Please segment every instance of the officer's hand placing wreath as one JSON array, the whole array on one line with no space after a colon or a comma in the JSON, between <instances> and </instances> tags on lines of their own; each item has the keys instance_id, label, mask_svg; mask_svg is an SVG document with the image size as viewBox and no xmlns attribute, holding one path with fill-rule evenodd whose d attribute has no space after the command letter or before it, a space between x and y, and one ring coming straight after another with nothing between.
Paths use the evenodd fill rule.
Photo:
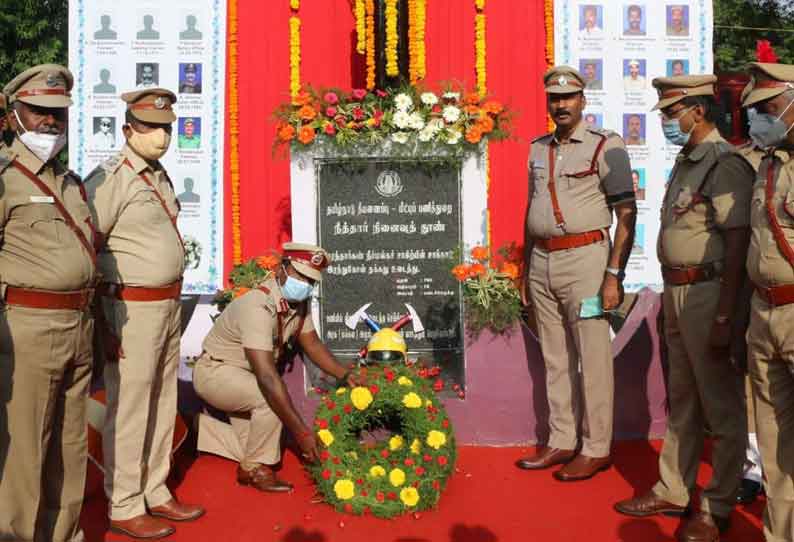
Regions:
<instances>
[{"instance_id":1,"label":"officer's hand placing wreath","mask_svg":"<svg viewBox=\"0 0 794 542\"><path fill-rule=\"evenodd\" d=\"M320 461L319 443L315 434L311 432L307 432L298 437L298 444L301 449L303 459L310 463L314 463Z\"/></svg>"}]
</instances>

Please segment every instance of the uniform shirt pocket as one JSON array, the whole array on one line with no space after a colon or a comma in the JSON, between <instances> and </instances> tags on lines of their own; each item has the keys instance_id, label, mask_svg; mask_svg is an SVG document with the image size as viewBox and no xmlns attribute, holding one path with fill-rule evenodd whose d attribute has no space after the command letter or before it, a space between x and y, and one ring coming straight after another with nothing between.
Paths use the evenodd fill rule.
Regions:
<instances>
[{"instance_id":1,"label":"uniform shirt pocket","mask_svg":"<svg viewBox=\"0 0 794 542\"><path fill-rule=\"evenodd\" d=\"M63 218L53 204L39 203L31 203L18 206L15 211L19 216L20 220L28 227L32 239L31 244L39 247L54 248L58 248L64 240L64 233L67 227Z\"/></svg>"},{"instance_id":2,"label":"uniform shirt pocket","mask_svg":"<svg viewBox=\"0 0 794 542\"><path fill-rule=\"evenodd\" d=\"M145 224L157 224L169 220L158 197L154 190L150 188L146 188L137 191L132 197L127 207L128 211L138 220Z\"/></svg>"}]
</instances>

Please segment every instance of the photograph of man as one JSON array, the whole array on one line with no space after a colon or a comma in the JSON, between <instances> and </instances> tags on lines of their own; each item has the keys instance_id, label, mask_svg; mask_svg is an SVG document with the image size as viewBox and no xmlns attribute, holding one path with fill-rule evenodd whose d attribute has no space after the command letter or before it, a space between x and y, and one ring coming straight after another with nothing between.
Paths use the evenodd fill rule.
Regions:
<instances>
[{"instance_id":1,"label":"photograph of man","mask_svg":"<svg viewBox=\"0 0 794 542\"><path fill-rule=\"evenodd\" d=\"M196 117L185 117L179 118L178 135L178 147L181 149L199 149L201 144L201 119Z\"/></svg>"},{"instance_id":2,"label":"photograph of man","mask_svg":"<svg viewBox=\"0 0 794 542\"><path fill-rule=\"evenodd\" d=\"M632 176L632 181L634 189L636 200L646 200L646 191L645 168L637 168L631 170Z\"/></svg>"},{"instance_id":3,"label":"photograph of man","mask_svg":"<svg viewBox=\"0 0 794 542\"><path fill-rule=\"evenodd\" d=\"M200 203L200 195L193 191L194 185L194 181L191 177L186 177L183 182L184 186L184 191L177 196L178 201L182 203Z\"/></svg>"},{"instance_id":4,"label":"photograph of man","mask_svg":"<svg viewBox=\"0 0 794 542\"><path fill-rule=\"evenodd\" d=\"M153 29L154 21L154 17L150 14L148 14L143 16L143 22L144 28L137 32L136 38L139 40L159 40L160 36L159 31Z\"/></svg>"},{"instance_id":5,"label":"photograph of man","mask_svg":"<svg viewBox=\"0 0 794 542\"><path fill-rule=\"evenodd\" d=\"M145 89L154 88L159 85L159 64L155 63L138 63L136 66L136 89Z\"/></svg>"},{"instance_id":6,"label":"photograph of man","mask_svg":"<svg viewBox=\"0 0 794 542\"><path fill-rule=\"evenodd\" d=\"M99 40L117 40L117 32L111 29L111 17L108 15L102 15L100 19L101 28L94 33L94 39Z\"/></svg>"},{"instance_id":7,"label":"photograph of man","mask_svg":"<svg viewBox=\"0 0 794 542\"><path fill-rule=\"evenodd\" d=\"M115 128L115 118L106 116L94 117L93 122L93 133L91 147L96 150L111 150L116 147Z\"/></svg>"},{"instance_id":8,"label":"photograph of man","mask_svg":"<svg viewBox=\"0 0 794 542\"><path fill-rule=\"evenodd\" d=\"M667 67L666 73L668 77L685 75L689 74L689 59L670 59L666 61Z\"/></svg>"},{"instance_id":9,"label":"photograph of man","mask_svg":"<svg viewBox=\"0 0 794 542\"><path fill-rule=\"evenodd\" d=\"M623 137L626 145L642 146L646 144L645 133L646 135L645 116L646 115L638 113L632 113L628 114L624 114L623 131Z\"/></svg>"},{"instance_id":10,"label":"photograph of man","mask_svg":"<svg viewBox=\"0 0 794 542\"><path fill-rule=\"evenodd\" d=\"M179 72L179 93L184 94L201 94L202 90L202 63L180 63Z\"/></svg>"},{"instance_id":11,"label":"photograph of man","mask_svg":"<svg viewBox=\"0 0 794 542\"><path fill-rule=\"evenodd\" d=\"M624 17L623 34L629 36L646 36L646 23L644 15L644 6L633 4L626 7L624 11Z\"/></svg>"},{"instance_id":12,"label":"photograph of man","mask_svg":"<svg viewBox=\"0 0 794 542\"><path fill-rule=\"evenodd\" d=\"M603 126L602 114L598 113L586 113L584 116L584 121L586 124L595 128L602 128Z\"/></svg>"},{"instance_id":13,"label":"photograph of man","mask_svg":"<svg viewBox=\"0 0 794 542\"><path fill-rule=\"evenodd\" d=\"M202 40L202 32L196 29L197 19L195 15L191 14L186 17L186 29L180 32L179 38L182 40Z\"/></svg>"},{"instance_id":14,"label":"photograph of man","mask_svg":"<svg viewBox=\"0 0 794 542\"><path fill-rule=\"evenodd\" d=\"M623 67L624 79L623 77L624 86L624 90L629 91L641 91L645 90L647 86L646 77L646 59L625 59Z\"/></svg>"},{"instance_id":15,"label":"photograph of man","mask_svg":"<svg viewBox=\"0 0 794 542\"><path fill-rule=\"evenodd\" d=\"M666 32L668 36L683 37L689 36L689 7L685 5L669 5L666 9L666 19L667 23L666 28Z\"/></svg>"},{"instance_id":16,"label":"photograph of man","mask_svg":"<svg viewBox=\"0 0 794 542\"><path fill-rule=\"evenodd\" d=\"M580 59L580 70L585 80L585 88L591 90L600 90L603 88L602 77L602 59Z\"/></svg>"},{"instance_id":17,"label":"photograph of man","mask_svg":"<svg viewBox=\"0 0 794 542\"><path fill-rule=\"evenodd\" d=\"M636 227L634 241L631 252L631 255L644 255L645 235L645 225L637 222Z\"/></svg>"},{"instance_id":18,"label":"photograph of man","mask_svg":"<svg viewBox=\"0 0 794 542\"><path fill-rule=\"evenodd\" d=\"M93 90L94 93L111 94L116 94L116 86L110 83L111 74L110 69L104 68L100 70L99 75L100 83L94 85Z\"/></svg>"},{"instance_id":19,"label":"photograph of man","mask_svg":"<svg viewBox=\"0 0 794 542\"><path fill-rule=\"evenodd\" d=\"M580 36L585 37L603 37L603 7L599 5L582 5L580 8L580 25L579 23Z\"/></svg>"}]
</instances>

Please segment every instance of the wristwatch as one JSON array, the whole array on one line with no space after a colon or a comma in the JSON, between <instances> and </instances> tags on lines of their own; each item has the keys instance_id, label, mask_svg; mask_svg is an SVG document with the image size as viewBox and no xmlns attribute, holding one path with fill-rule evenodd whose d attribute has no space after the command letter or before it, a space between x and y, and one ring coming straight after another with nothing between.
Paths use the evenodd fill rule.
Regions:
<instances>
[{"instance_id":1,"label":"wristwatch","mask_svg":"<svg viewBox=\"0 0 794 542\"><path fill-rule=\"evenodd\" d=\"M605 271L610 274L615 276L618 280L622 282L623 281L625 277L625 273L622 269L609 267L606 267Z\"/></svg>"}]
</instances>

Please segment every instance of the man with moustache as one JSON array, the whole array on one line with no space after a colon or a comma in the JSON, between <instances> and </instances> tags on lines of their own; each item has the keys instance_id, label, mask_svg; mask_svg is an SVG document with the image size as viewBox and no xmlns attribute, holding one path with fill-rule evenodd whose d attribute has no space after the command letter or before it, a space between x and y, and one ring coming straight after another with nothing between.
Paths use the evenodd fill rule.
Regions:
<instances>
[{"instance_id":1,"label":"man with moustache","mask_svg":"<svg viewBox=\"0 0 794 542\"><path fill-rule=\"evenodd\" d=\"M592 90L602 90L602 82L597 75L597 71L596 62L589 61L584 64L584 76L586 84L586 88Z\"/></svg>"},{"instance_id":2,"label":"man with moustache","mask_svg":"<svg viewBox=\"0 0 794 542\"><path fill-rule=\"evenodd\" d=\"M103 241L98 260L103 279L99 289L102 299L107 412L102 437L105 466L105 491L109 500L110 530L138 538L159 538L171 534L175 530L161 518L173 521L192 521L204 513L202 507L178 503L166 486L177 406L177 374L181 326L181 285L185 262L184 245L176 224L179 207L170 179L159 160L167 151L171 138L175 95L169 90L156 88L121 94L127 105L124 133L126 142L120 153L97 167L86 180L90 206Z\"/></svg>"},{"instance_id":3,"label":"man with moustache","mask_svg":"<svg viewBox=\"0 0 794 542\"><path fill-rule=\"evenodd\" d=\"M96 273L93 226L80 179L61 164L56 157L66 143L73 76L66 68L46 63L23 71L2 89L8 101L7 122L14 139L0 151L0 360L0 540L74 542L85 540L78 524L82 504L86 472L87 446L86 408L91 377L93 319L90 309Z\"/></svg>"},{"instance_id":4,"label":"man with moustache","mask_svg":"<svg viewBox=\"0 0 794 542\"><path fill-rule=\"evenodd\" d=\"M623 299L622 279L633 241L636 208L628 154L620 137L615 133L589 126L583 121L582 112L586 105L584 78L573 68L559 65L543 75L549 112L556 124L556 130L532 141L529 160L529 192L525 226L525 270L521 285L522 302L531 307L536 321L546 370L547 393L550 401L550 436L547 445L539 447L534 455L516 462L521 469L544 469L560 464L565 465L553 475L560 481L585 480L610 467L613 414L613 370L609 325L603 314L582 313L591 305L603 311L613 311ZM614 211L618 222L612 244L608 236Z\"/></svg>"},{"instance_id":5,"label":"man with moustache","mask_svg":"<svg viewBox=\"0 0 794 542\"><path fill-rule=\"evenodd\" d=\"M640 72L640 61L633 59L628 62L629 74L623 77L625 91L643 91L646 87L646 79Z\"/></svg>"},{"instance_id":6,"label":"man with moustache","mask_svg":"<svg viewBox=\"0 0 794 542\"><path fill-rule=\"evenodd\" d=\"M625 144L629 146L641 146L646 144L645 139L642 135L642 120L639 114L633 114L628 117Z\"/></svg>"},{"instance_id":7,"label":"man with moustache","mask_svg":"<svg viewBox=\"0 0 794 542\"><path fill-rule=\"evenodd\" d=\"M642 19L643 13L642 8L638 5L631 5L627 8L628 28L624 31L624 35L635 36L643 36L647 33L642 28Z\"/></svg>"},{"instance_id":8,"label":"man with moustache","mask_svg":"<svg viewBox=\"0 0 794 542\"><path fill-rule=\"evenodd\" d=\"M680 5L674 5L669 7L670 17L667 27L667 36L684 37L689 36L689 29L684 23L684 6Z\"/></svg>"},{"instance_id":9,"label":"man with moustache","mask_svg":"<svg viewBox=\"0 0 794 542\"><path fill-rule=\"evenodd\" d=\"M583 6L584 23L584 27L581 32L587 37L603 37L603 29L598 26L597 15L597 7L592 5Z\"/></svg>"}]
</instances>

